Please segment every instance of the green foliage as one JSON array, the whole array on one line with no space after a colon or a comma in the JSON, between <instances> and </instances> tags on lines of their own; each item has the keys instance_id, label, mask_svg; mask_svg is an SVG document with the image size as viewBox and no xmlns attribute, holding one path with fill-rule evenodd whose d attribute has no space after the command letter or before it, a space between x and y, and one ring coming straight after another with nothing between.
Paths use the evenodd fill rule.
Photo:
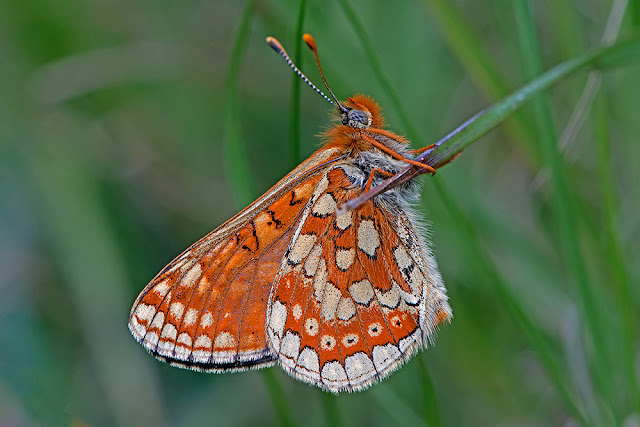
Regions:
<instances>
[{"instance_id":1,"label":"green foliage","mask_svg":"<svg viewBox=\"0 0 640 427\"><path fill-rule=\"evenodd\" d=\"M35 1L0 3L0 225L0 424L181 425L303 424L556 425L573 421L594 425L615 425L639 420L638 349L640 194L638 98L640 1L487 2L432 0L396 2L274 0L265 2L106 2L70 0L54 3ZM465 146L461 156L425 181L421 210L428 217L437 258L450 295L455 320L440 331L436 344L381 383L364 392L336 397L292 380L276 368L239 374L208 375L179 370L153 360L129 335L126 325L132 301L148 280L185 247L227 219L289 171L293 160L310 155L320 142L316 136L329 125L326 102L293 79L290 71L263 41L267 35L277 36L314 82L321 83L310 54L299 41L302 30L314 34L329 84L340 99L359 92L373 96L383 108L389 128L412 139L415 147L433 143L487 106L495 106L438 150L444 158ZM496 131L479 138L507 119Z\"/></svg>"}]
</instances>

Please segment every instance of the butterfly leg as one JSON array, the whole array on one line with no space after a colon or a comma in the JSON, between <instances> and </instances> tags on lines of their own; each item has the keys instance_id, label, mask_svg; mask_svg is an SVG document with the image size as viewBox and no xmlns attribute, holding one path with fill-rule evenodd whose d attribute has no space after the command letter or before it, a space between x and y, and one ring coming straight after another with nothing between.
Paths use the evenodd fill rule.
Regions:
<instances>
[{"instance_id":1,"label":"butterfly leg","mask_svg":"<svg viewBox=\"0 0 640 427\"><path fill-rule=\"evenodd\" d=\"M393 174L385 170L375 167L371 172L367 181L364 191L367 192L370 188L374 177L376 173L380 173L378 174L383 175L388 178L389 178L393 176Z\"/></svg>"},{"instance_id":2,"label":"butterfly leg","mask_svg":"<svg viewBox=\"0 0 640 427\"><path fill-rule=\"evenodd\" d=\"M432 149L435 148L435 144L431 144L431 145L417 149L413 150L410 150L411 153L415 155L418 155L423 153L424 152Z\"/></svg>"},{"instance_id":3,"label":"butterfly leg","mask_svg":"<svg viewBox=\"0 0 640 427\"><path fill-rule=\"evenodd\" d=\"M421 168L434 175L436 172L434 168L430 166L420 162L413 160L407 158L396 152L383 144L368 136L363 134L362 138L371 143L371 144L395 158L402 161Z\"/></svg>"},{"instance_id":4,"label":"butterfly leg","mask_svg":"<svg viewBox=\"0 0 640 427\"><path fill-rule=\"evenodd\" d=\"M428 151L435 148L437 146L434 144L429 145L429 146L413 150L410 150L411 153L417 155L424 153L422 152ZM440 168L451 162L457 158L461 153L462 152L459 152L443 163L436 168Z\"/></svg>"}]
</instances>

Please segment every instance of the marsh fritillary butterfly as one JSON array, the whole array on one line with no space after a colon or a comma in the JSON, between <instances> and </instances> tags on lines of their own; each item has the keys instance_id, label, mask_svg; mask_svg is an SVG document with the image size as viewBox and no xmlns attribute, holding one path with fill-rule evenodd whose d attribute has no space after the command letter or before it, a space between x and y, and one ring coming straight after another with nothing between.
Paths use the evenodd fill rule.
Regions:
<instances>
[{"instance_id":1,"label":"marsh fritillary butterfly","mask_svg":"<svg viewBox=\"0 0 640 427\"><path fill-rule=\"evenodd\" d=\"M307 34L304 39L315 54L320 73L333 100L322 93L294 65L278 41L270 37L266 40L310 86L336 107L340 123L327 132L325 144L256 201L178 256L147 285L132 306L129 327L133 335L154 357L180 367L209 372L225 372L261 368L277 364L295 378L334 393L361 390L389 375L433 339L437 326L452 318L445 289L413 204L418 198L419 185L413 179L362 202L353 210L339 208L408 166L434 173L432 168L410 158L422 150L409 150L407 140L385 129L379 106L370 98L358 94L340 103L331 92L322 73L314 40Z\"/></svg>"}]
</instances>

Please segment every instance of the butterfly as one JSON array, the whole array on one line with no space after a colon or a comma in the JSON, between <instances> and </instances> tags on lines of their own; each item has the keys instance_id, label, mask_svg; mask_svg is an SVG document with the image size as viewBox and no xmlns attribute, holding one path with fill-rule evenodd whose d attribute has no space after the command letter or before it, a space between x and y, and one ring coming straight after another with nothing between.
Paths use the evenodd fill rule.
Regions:
<instances>
[{"instance_id":1,"label":"butterfly","mask_svg":"<svg viewBox=\"0 0 640 427\"><path fill-rule=\"evenodd\" d=\"M262 368L278 364L292 377L333 393L362 390L392 373L420 349L432 343L437 328L452 317L445 288L425 234L424 226L413 206L419 196L419 185L412 179L360 202L357 207L345 210L344 205L410 166L422 172L435 172L432 168L411 158L423 150L409 150L407 140L385 129L379 105L367 96L355 95L340 103L326 83L313 38L307 34L303 38L314 53L321 76L332 100L316 87L295 66L280 43L270 36L267 40L301 78L335 107L340 123L325 133L325 144L248 207L198 241L171 262L141 292L131 310L129 328L135 339L157 358L179 367L216 373Z\"/></svg>"}]
</instances>

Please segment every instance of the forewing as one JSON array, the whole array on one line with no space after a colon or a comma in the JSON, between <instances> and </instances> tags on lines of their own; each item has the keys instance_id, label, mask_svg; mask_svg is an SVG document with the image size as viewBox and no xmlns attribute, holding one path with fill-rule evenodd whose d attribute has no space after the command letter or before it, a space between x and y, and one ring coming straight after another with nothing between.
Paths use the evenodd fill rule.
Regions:
<instances>
[{"instance_id":1,"label":"forewing","mask_svg":"<svg viewBox=\"0 0 640 427\"><path fill-rule=\"evenodd\" d=\"M275 195L269 199L264 196L244 211L193 245L173 261L151 281L138 297L131 311L129 327L134 337L154 356L178 366L207 371L221 371L245 369L273 364L277 358L268 345L265 336L265 320L271 287L303 209L311 197L321 175L305 174L291 187L286 178L269 191Z\"/></svg>"},{"instance_id":2,"label":"forewing","mask_svg":"<svg viewBox=\"0 0 640 427\"><path fill-rule=\"evenodd\" d=\"M436 266L423 239L415 228L414 221L402 211L409 207L389 205L380 201L368 201L357 210L340 216L335 216L335 207L360 193L362 189L353 186L346 168L335 167L326 174L326 185L321 181L306 209L283 261L270 298L267 333L284 369L294 377L332 392L361 390L394 371L431 337L437 325L450 318L450 310Z\"/></svg>"}]
</instances>

